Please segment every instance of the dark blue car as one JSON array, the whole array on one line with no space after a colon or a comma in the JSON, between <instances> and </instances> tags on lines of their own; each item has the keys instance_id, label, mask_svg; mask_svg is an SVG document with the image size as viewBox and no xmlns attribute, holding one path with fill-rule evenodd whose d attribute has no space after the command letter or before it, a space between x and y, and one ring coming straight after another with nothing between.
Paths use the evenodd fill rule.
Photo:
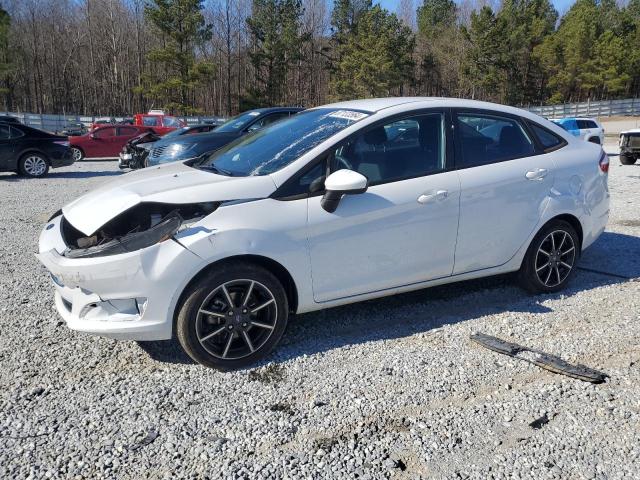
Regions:
<instances>
[{"instance_id":1,"label":"dark blue car","mask_svg":"<svg viewBox=\"0 0 640 480\"><path fill-rule=\"evenodd\" d=\"M146 160L147 166L153 166L166 163L194 158L216 150L230 142L246 134L260 129L270 124L299 112L303 108L293 107L274 107L253 110L245 112L229 120L210 132L161 139L155 142Z\"/></svg>"}]
</instances>

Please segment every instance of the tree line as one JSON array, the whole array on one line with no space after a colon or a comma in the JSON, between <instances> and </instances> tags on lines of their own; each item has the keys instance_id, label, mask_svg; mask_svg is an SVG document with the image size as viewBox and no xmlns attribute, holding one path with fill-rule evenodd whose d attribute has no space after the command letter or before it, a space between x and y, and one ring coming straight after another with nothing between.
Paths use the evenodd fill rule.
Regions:
<instances>
[{"instance_id":1,"label":"tree line","mask_svg":"<svg viewBox=\"0 0 640 480\"><path fill-rule=\"evenodd\" d=\"M637 96L640 92L640 0L621 5L614 0L579 0L561 17L549 0L502 0L498 5L486 0L421 0L400 0L396 13L365 0L257 0L0 0L0 108L11 111L113 115L123 115L154 108L165 108L176 114L207 114L229 115L251 108L273 105L313 106L336 100L379 96L418 95L466 97L517 105L567 102Z\"/></svg>"}]
</instances>

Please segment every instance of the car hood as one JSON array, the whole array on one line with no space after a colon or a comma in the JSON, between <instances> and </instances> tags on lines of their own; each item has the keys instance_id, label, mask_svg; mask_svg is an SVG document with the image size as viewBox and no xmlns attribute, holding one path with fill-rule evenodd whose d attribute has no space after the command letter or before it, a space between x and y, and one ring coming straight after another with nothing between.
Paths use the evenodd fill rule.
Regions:
<instances>
[{"instance_id":1,"label":"car hood","mask_svg":"<svg viewBox=\"0 0 640 480\"><path fill-rule=\"evenodd\" d=\"M270 176L232 177L219 175L189 167L181 162L177 162L128 173L94 190L63 207L62 211L67 221L74 227L89 237L106 223L121 213L142 202L151 202L175 204L183 204L220 201L266 198L277 189Z\"/></svg>"}]
</instances>

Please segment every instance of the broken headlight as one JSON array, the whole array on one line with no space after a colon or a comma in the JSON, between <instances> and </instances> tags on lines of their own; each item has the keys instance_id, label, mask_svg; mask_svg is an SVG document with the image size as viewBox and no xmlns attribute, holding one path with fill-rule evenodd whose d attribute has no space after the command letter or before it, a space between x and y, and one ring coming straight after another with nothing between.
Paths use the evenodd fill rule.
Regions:
<instances>
[{"instance_id":1,"label":"broken headlight","mask_svg":"<svg viewBox=\"0 0 640 480\"><path fill-rule=\"evenodd\" d=\"M113 255L135 251L145 248L171 238L178 230L198 221L216 210L220 202L205 202L204 203L184 204L140 203L109 221L91 236L87 236L72 226L63 215L61 223L61 232L67 248L64 255L70 258L83 258Z\"/></svg>"},{"instance_id":2,"label":"broken headlight","mask_svg":"<svg viewBox=\"0 0 640 480\"><path fill-rule=\"evenodd\" d=\"M104 243L66 251L65 256L71 258L85 258L120 254L139 250L156 244L169 239L176 233L182 224L183 220L179 213L173 212L164 218L154 226L147 230L130 233L118 238L113 239ZM91 245L91 243L97 242L97 236L80 238L77 245Z\"/></svg>"}]
</instances>

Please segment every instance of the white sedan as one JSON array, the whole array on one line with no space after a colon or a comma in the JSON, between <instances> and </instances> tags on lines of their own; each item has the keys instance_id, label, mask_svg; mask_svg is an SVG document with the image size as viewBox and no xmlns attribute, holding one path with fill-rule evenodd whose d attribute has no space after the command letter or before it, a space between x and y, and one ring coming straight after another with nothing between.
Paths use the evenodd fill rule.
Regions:
<instances>
[{"instance_id":1,"label":"white sedan","mask_svg":"<svg viewBox=\"0 0 640 480\"><path fill-rule=\"evenodd\" d=\"M608 158L599 145L584 142L543 118L516 108L468 100L425 98L388 98L344 102L310 109L237 140L210 155L127 174L66 205L48 221L40 237L38 257L53 276L56 308L71 329L115 338L141 340L177 339L194 361L223 370L243 367L266 355L282 339L288 316L441 284L516 271L523 287L535 292L555 292L567 286L581 254L603 232L609 215Z\"/></svg>"}]
</instances>

